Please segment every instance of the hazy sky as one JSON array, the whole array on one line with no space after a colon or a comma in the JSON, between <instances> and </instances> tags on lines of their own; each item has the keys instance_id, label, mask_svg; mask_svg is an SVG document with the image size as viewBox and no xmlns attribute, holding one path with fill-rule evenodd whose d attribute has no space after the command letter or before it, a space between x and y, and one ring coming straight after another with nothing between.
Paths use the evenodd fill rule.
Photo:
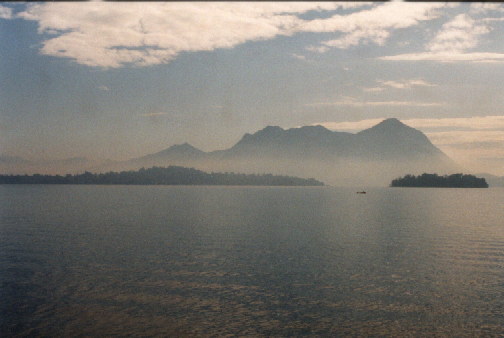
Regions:
<instances>
[{"instance_id":1,"label":"hazy sky","mask_svg":"<svg viewBox=\"0 0 504 338\"><path fill-rule=\"evenodd\" d=\"M0 153L34 159L75 157L126 159L158 151L177 143L188 142L205 151L227 148L237 142L245 132L254 132L270 124L286 128L321 123L332 130L356 131L369 127L386 117L395 117L427 134L432 141L450 156L477 169L504 175L504 5L476 3L377 3L345 2L199 3L101 3L97 2L24 4L3 2L0 6Z\"/></svg>"}]
</instances>

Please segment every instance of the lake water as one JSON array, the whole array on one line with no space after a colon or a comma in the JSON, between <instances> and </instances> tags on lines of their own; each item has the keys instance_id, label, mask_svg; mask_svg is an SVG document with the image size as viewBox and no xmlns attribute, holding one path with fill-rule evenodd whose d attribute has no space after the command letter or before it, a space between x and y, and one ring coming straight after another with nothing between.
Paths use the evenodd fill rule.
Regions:
<instances>
[{"instance_id":1,"label":"lake water","mask_svg":"<svg viewBox=\"0 0 504 338\"><path fill-rule=\"evenodd\" d=\"M504 335L504 189L372 188L364 195L355 194L358 189L325 187L69 186L0 186L0 336L105 336L109 335L166 336L256 336L345 335L446 336Z\"/></svg>"}]
</instances>

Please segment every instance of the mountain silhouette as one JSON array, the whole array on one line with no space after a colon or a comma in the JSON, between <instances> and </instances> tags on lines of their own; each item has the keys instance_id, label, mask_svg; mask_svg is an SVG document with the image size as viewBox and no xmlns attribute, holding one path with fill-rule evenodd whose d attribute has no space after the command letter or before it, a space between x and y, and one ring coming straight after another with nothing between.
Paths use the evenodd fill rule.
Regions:
<instances>
[{"instance_id":1,"label":"mountain silhouette","mask_svg":"<svg viewBox=\"0 0 504 338\"><path fill-rule=\"evenodd\" d=\"M277 175L285 175L301 177L313 177L333 185L388 185L392 179L407 173L416 174L427 172L446 174L460 171L460 167L434 145L430 141L422 132L406 125L397 119L391 117L368 129L355 133L332 131L320 125L285 129L278 126L268 126L252 134L247 133L238 142L228 149L209 152L205 152L187 143L175 145L161 151L125 161L109 161L101 165L81 167L81 171L102 172L124 170L134 170L156 166L181 166L192 167L207 171L234 172L257 174L271 173Z\"/></svg>"},{"instance_id":2,"label":"mountain silhouette","mask_svg":"<svg viewBox=\"0 0 504 338\"><path fill-rule=\"evenodd\" d=\"M370 128L354 134L346 132L332 131L320 125L285 129L278 126L268 126L252 134L247 133L234 145L228 149L210 152L204 152L188 144L175 145L156 153L127 161L126 169L136 169L140 167L176 165L192 166L205 170L232 171L248 173L267 173L291 175L303 177L313 177L335 184L358 184L362 183L386 185L395 177L408 173L434 172L447 173L459 169L457 165L431 142L422 132L406 125L397 119L391 117Z\"/></svg>"},{"instance_id":3,"label":"mountain silhouette","mask_svg":"<svg viewBox=\"0 0 504 338\"><path fill-rule=\"evenodd\" d=\"M157 153L146 155L142 157L132 160L140 162L144 161L153 161L176 160L199 160L207 156L208 154L194 147L188 143L184 143L182 144L174 145Z\"/></svg>"},{"instance_id":4,"label":"mountain silhouette","mask_svg":"<svg viewBox=\"0 0 504 338\"><path fill-rule=\"evenodd\" d=\"M431 143L427 136L420 131L404 124L395 118L389 118L370 128L362 131L356 134L356 146L360 156L366 156L375 159L424 159L428 160L431 157L447 160L446 155Z\"/></svg>"},{"instance_id":5,"label":"mountain silhouette","mask_svg":"<svg viewBox=\"0 0 504 338\"><path fill-rule=\"evenodd\" d=\"M253 134L245 134L241 140L228 150L220 151L218 155L225 159L236 158L249 158L258 156L262 158L271 157L278 159L285 158L316 158L328 160L340 158L349 158L369 160L426 160L449 161L448 157L432 144L428 138L421 132L404 124L395 118L390 118L373 127L355 134L331 131L322 126L307 126L285 130L277 126L269 126Z\"/></svg>"},{"instance_id":6,"label":"mountain silhouette","mask_svg":"<svg viewBox=\"0 0 504 338\"><path fill-rule=\"evenodd\" d=\"M315 157L323 155L328 155L336 152L343 153L352 134L331 131L322 126L307 126L285 130L277 126L269 126L251 135L247 134L236 144L228 150L221 152L225 158L246 158L251 156L270 157L278 158L287 157Z\"/></svg>"}]
</instances>

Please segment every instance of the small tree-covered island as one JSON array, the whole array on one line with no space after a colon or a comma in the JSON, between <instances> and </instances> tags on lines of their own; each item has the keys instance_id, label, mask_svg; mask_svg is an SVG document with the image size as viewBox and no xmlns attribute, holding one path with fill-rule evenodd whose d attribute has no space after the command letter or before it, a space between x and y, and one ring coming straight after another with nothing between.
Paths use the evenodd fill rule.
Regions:
<instances>
[{"instance_id":1,"label":"small tree-covered island","mask_svg":"<svg viewBox=\"0 0 504 338\"><path fill-rule=\"evenodd\" d=\"M257 175L253 174L225 173L207 173L196 169L177 166L170 166L168 167L153 167L148 169L142 168L137 171L130 171L99 173L94 173L86 172L82 174L73 175L69 174L63 176L59 175L43 175L39 174L29 175L0 175L0 184L81 184L118 185L221 185L276 186L322 186L325 184L312 178L307 179L288 176L280 176L269 174L265 174Z\"/></svg>"},{"instance_id":2,"label":"small tree-covered island","mask_svg":"<svg viewBox=\"0 0 504 338\"><path fill-rule=\"evenodd\" d=\"M479 178L473 175L457 173L459 174L446 175L442 176L435 174L424 173L424 174L416 176L409 174L403 177L395 179L390 184L391 187L430 187L453 188L489 188L485 178Z\"/></svg>"}]
</instances>

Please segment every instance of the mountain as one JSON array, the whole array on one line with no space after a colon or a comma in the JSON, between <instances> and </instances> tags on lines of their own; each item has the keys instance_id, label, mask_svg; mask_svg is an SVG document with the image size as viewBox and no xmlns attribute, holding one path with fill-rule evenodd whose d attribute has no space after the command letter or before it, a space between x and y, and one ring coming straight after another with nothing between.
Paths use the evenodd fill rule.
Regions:
<instances>
[{"instance_id":1,"label":"mountain","mask_svg":"<svg viewBox=\"0 0 504 338\"><path fill-rule=\"evenodd\" d=\"M206 153L194 147L188 143L183 143L185 144L174 145L166 149L156 153L147 155L133 160L139 162L152 161L152 162L168 160L172 161L175 160L183 160L181 161L190 160L200 160L206 157L207 155Z\"/></svg>"},{"instance_id":2,"label":"mountain","mask_svg":"<svg viewBox=\"0 0 504 338\"><path fill-rule=\"evenodd\" d=\"M3 173L16 173L11 168L24 168L21 173L72 173L88 171L95 172L134 170L156 166L164 167L172 165L199 168L206 171L235 172L253 174L268 173L318 179L332 185L374 185L387 186L392 179L408 174L420 174L424 172L447 174L461 172L459 166L433 145L423 133L402 123L399 119L391 118L356 134L329 130L322 126L305 126L297 128L284 129L278 126L268 126L252 134L246 134L234 145L228 149L209 152L204 152L187 143L175 145L161 151L125 161L94 162L81 158L40 162L31 162L15 157L0 157L0 168Z\"/></svg>"},{"instance_id":3,"label":"mountain","mask_svg":"<svg viewBox=\"0 0 504 338\"><path fill-rule=\"evenodd\" d=\"M411 160L436 158L436 160L449 160L446 156L430 142L428 138L421 132L404 124L395 118L390 118L373 127L354 134L342 132L333 132L321 126L308 126L285 130L277 126L269 126L251 135L246 133L241 140L231 148L220 153L226 158L248 158L252 156L282 158L291 157L319 157L324 156L332 159L346 157L368 160Z\"/></svg>"},{"instance_id":4,"label":"mountain","mask_svg":"<svg viewBox=\"0 0 504 338\"><path fill-rule=\"evenodd\" d=\"M321 126L307 126L285 130L277 126L269 126L251 135L246 133L241 140L231 148L222 152L224 158L248 158L252 156L280 158L291 157L319 157L323 155L330 155L336 152L343 154L350 139L353 135L349 133L333 132Z\"/></svg>"},{"instance_id":5,"label":"mountain","mask_svg":"<svg viewBox=\"0 0 504 338\"><path fill-rule=\"evenodd\" d=\"M360 156L377 159L410 159L414 160L422 158L436 157L441 158L446 157L443 153L431 143L429 139L420 131L406 125L394 118L385 120L371 128L362 131L356 134L357 144L356 149Z\"/></svg>"},{"instance_id":6,"label":"mountain","mask_svg":"<svg viewBox=\"0 0 504 338\"><path fill-rule=\"evenodd\" d=\"M187 143L172 146L159 152L134 159L121 163L112 169L137 169L141 167L176 165L191 166L204 170L233 171L247 173L268 173L306 177L315 177L331 184L344 185L387 185L392 179L408 173L417 174L424 172L437 172L441 174L451 173L458 170L458 166L441 151L433 145L423 133L402 123L397 119L391 118L356 134L332 131L322 126L305 126L297 128L285 129L278 126L268 126L252 134L245 134L232 148L205 153Z\"/></svg>"}]
</instances>

